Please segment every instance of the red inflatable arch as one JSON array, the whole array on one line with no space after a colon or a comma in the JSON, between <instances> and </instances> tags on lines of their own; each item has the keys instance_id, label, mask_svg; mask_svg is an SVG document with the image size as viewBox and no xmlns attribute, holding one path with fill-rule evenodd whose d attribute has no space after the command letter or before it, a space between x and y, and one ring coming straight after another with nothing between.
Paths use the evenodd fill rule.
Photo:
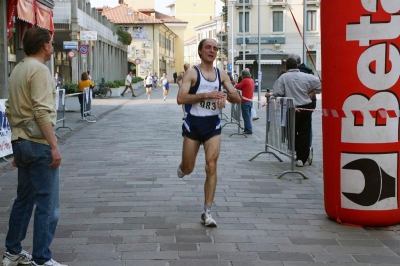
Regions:
<instances>
[{"instance_id":1,"label":"red inflatable arch","mask_svg":"<svg viewBox=\"0 0 400 266\"><path fill-rule=\"evenodd\" d=\"M399 134L399 117L400 69L400 0L373 0L335 1L325 0L321 4L322 64L323 96L322 106L323 110L323 145L325 208L328 216L340 222L369 226L385 226L400 223L399 196L399 153L400 149Z\"/></svg>"}]
</instances>

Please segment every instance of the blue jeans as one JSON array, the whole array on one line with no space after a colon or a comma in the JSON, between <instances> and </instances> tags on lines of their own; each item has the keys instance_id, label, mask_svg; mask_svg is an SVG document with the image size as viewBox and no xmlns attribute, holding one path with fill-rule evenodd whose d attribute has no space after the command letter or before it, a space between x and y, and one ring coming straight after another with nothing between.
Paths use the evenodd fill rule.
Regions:
<instances>
[{"instance_id":1,"label":"blue jeans","mask_svg":"<svg viewBox=\"0 0 400 266\"><path fill-rule=\"evenodd\" d=\"M243 102L245 103L241 103L242 116L244 121L244 131L249 131L247 132L253 133L252 130L251 114L251 110L253 105L252 102Z\"/></svg>"},{"instance_id":2,"label":"blue jeans","mask_svg":"<svg viewBox=\"0 0 400 266\"><path fill-rule=\"evenodd\" d=\"M7 250L12 253L19 253L22 249L21 243L25 238L34 205L36 205L34 217L33 242L33 260L38 264L43 264L52 258L52 254L49 248L54 236L59 216L59 168L53 169L49 167L52 161L49 145L42 144L19 138L21 139L12 141L12 145L14 156L14 160L18 168L18 180L17 197L14 202L10 216L9 223L9 230L5 242Z\"/></svg>"}]
</instances>

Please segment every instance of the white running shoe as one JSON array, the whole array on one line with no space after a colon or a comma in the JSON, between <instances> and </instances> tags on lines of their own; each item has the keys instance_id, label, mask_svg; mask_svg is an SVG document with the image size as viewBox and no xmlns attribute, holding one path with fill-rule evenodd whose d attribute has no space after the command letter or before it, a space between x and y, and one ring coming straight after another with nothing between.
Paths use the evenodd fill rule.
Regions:
<instances>
[{"instance_id":1,"label":"white running shoe","mask_svg":"<svg viewBox=\"0 0 400 266\"><path fill-rule=\"evenodd\" d=\"M180 165L177 170L177 175L179 178L183 178L185 175L183 171L182 172Z\"/></svg>"},{"instance_id":2,"label":"white running shoe","mask_svg":"<svg viewBox=\"0 0 400 266\"><path fill-rule=\"evenodd\" d=\"M205 225L207 227L216 227L217 225L216 221L213 218L210 211L204 211L201 216L201 223Z\"/></svg>"},{"instance_id":3,"label":"white running shoe","mask_svg":"<svg viewBox=\"0 0 400 266\"><path fill-rule=\"evenodd\" d=\"M50 260L45 263L41 265L37 264L36 263L32 261L31 264L31 266L67 266L69 265L61 264L59 263L52 259Z\"/></svg>"},{"instance_id":4,"label":"white running shoe","mask_svg":"<svg viewBox=\"0 0 400 266\"><path fill-rule=\"evenodd\" d=\"M301 167L303 167L304 164L303 163L301 160L297 160L296 162L296 166Z\"/></svg>"},{"instance_id":5,"label":"white running shoe","mask_svg":"<svg viewBox=\"0 0 400 266\"><path fill-rule=\"evenodd\" d=\"M18 254L14 255L12 254L7 251L3 254L2 266L16 266L20 264L23 265L27 265L31 264L32 257L27 251L23 250Z\"/></svg>"}]
</instances>

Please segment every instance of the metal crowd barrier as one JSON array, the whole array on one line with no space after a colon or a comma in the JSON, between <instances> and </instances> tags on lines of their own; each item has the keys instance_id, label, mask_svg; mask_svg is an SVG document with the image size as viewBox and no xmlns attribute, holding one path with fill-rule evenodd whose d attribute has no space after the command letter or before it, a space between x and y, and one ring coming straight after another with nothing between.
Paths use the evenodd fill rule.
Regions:
<instances>
[{"instance_id":1,"label":"metal crowd barrier","mask_svg":"<svg viewBox=\"0 0 400 266\"><path fill-rule=\"evenodd\" d=\"M221 127L221 129L228 124L233 124L237 125L237 128L238 132L236 133L231 134L230 136L235 135L242 135L247 138L247 136L239 131L242 129L240 122L242 117L241 112L241 103L233 104L231 102L231 116L230 118L228 117L229 120ZM239 94L240 98L242 97L241 92L239 89L237 92Z\"/></svg>"},{"instance_id":2,"label":"metal crowd barrier","mask_svg":"<svg viewBox=\"0 0 400 266\"><path fill-rule=\"evenodd\" d=\"M66 121L65 112L66 111L65 104L66 98L65 89L58 89L56 102L57 118L56 123L57 123L62 121L62 125L61 127L57 127L56 130L60 129L61 128L66 128L72 131L73 130L69 127L65 126L65 119ZM58 137L59 137L57 134L55 135Z\"/></svg>"},{"instance_id":3,"label":"metal crowd barrier","mask_svg":"<svg viewBox=\"0 0 400 266\"><path fill-rule=\"evenodd\" d=\"M281 97L276 98L272 96L268 98L266 112L267 112L266 119L266 131L265 150L257 154L248 161L254 160L259 154L268 153L274 156L281 162L284 162L278 155L278 154L286 156L291 159L291 169L283 172L277 177L278 179L288 173L296 173L302 175L305 180L309 178L302 172L295 169L295 109L293 101L293 98Z\"/></svg>"},{"instance_id":4,"label":"metal crowd barrier","mask_svg":"<svg viewBox=\"0 0 400 266\"><path fill-rule=\"evenodd\" d=\"M95 120L90 120L86 118L89 116L94 116L97 120L99 119L96 115L92 114L91 105L92 101L92 97L93 93L92 89L88 88L84 88L84 91L82 92L83 96L83 102L82 100L83 110L83 115L79 121L85 121L89 123L93 123L97 121Z\"/></svg>"}]
</instances>

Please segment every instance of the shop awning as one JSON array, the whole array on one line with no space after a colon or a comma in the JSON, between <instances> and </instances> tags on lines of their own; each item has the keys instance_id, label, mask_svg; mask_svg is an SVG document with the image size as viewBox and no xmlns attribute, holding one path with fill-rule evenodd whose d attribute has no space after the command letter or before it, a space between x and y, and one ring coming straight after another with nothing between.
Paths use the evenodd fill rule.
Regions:
<instances>
[{"instance_id":1,"label":"shop awning","mask_svg":"<svg viewBox=\"0 0 400 266\"><path fill-rule=\"evenodd\" d=\"M261 64L276 65L280 65L282 64L282 60L261 60L260 62Z\"/></svg>"},{"instance_id":2,"label":"shop awning","mask_svg":"<svg viewBox=\"0 0 400 266\"><path fill-rule=\"evenodd\" d=\"M14 23L14 19L17 2L17 0L10 0L8 4L7 21L7 39L10 39L12 35L11 31L11 27L12 29Z\"/></svg>"},{"instance_id":3,"label":"shop awning","mask_svg":"<svg viewBox=\"0 0 400 266\"><path fill-rule=\"evenodd\" d=\"M44 28L52 32L54 32L53 15L53 10L48 7L44 5L37 2L36 3L36 12L35 10L36 16L36 23L38 27Z\"/></svg>"},{"instance_id":4,"label":"shop awning","mask_svg":"<svg viewBox=\"0 0 400 266\"><path fill-rule=\"evenodd\" d=\"M18 18L31 24L35 24L35 0L18 0L17 9L17 14Z\"/></svg>"},{"instance_id":5,"label":"shop awning","mask_svg":"<svg viewBox=\"0 0 400 266\"><path fill-rule=\"evenodd\" d=\"M243 64L243 60L236 60L235 63L235 65L239 65ZM253 64L254 62L254 60L245 60L245 64Z\"/></svg>"}]
</instances>

